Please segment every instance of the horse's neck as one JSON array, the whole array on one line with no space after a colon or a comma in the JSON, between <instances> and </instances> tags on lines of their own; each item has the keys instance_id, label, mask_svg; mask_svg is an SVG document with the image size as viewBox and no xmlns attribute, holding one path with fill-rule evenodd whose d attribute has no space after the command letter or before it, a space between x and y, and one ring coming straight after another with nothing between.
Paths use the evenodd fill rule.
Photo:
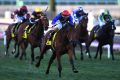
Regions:
<instances>
[{"instance_id":1,"label":"horse's neck","mask_svg":"<svg viewBox=\"0 0 120 80\"><path fill-rule=\"evenodd\" d=\"M43 36L44 32L43 27L43 25L40 25L38 22L37 24L36 22L35 27L32 32L32 34L33 32L36 37L40 37Z\"/></svg>"},{"instance_id":2,"label":"horse's neck","mask_svg":"<svg viewBox=\"0 0 120 80\"><path fill-rule=\"evenodd\" d=\"M83 34L88 33L87 26L87 24L85 28L82 24L79 24L76 29L78 33L79 32L81 34Z\"/></svg>"}]
</instances>

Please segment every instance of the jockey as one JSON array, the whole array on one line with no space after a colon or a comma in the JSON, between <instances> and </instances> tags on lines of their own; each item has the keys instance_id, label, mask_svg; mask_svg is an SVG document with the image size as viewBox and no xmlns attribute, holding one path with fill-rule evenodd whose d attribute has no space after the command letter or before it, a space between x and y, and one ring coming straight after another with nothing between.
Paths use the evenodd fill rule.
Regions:
<instances>
[{"instance_id":1,"label":"jockey","mask_svg":"<svg viewBox=\"0 0 120 80\"><path fill-rule=\"evenodd\" d=\"M21 10L18 10L14 11L14 14L16 19L15 23L21 22L25 22L23 21L26 20L28 16L28 10L26 6L23 6L19 9Z\"/></svg>"},{"instance_id":2,"label":"jockey","mask_svg":"<svg viewBox=\"0 0 120 80\"><path fill-rule=\"evenodd\" d=\"M106 22L105 17L105 16L109 16L109 20L112 21L112 17L107 9L101 9L100 11L100 15L98 16L98 20L100 28L102 28L103 24L104 26Z\"/></svg>"},{"instance_id":3,"label":"jockey","mask_svg":"<svg viewBox=\"0 0 120 80\"><path fill-rule=\"evenodd\" d=\"M15 19L15 24L16 22L15 27L13 27L12 33L12 37L16 36L13 34L16 33L16 29L18 29L18 28L22 22L23 22L27 21L25 20L29 18L28 10L26 6L23 6L19 9L21 10L15 10L13 14ZM13 19L13 16L12 17Z\"/></svg>"},{"instance_id":4,"label":"jockey","mask_svg":"<svg viewBox=\"0 0 120 80\"><path fill-rule=\"evenodd\" d=\"M82 16L86 14L83 9L82 7L78 7L77 9L72 12L73 22L77 24L78 24L82 17Z\"/></svg>"},{"instance_id":5,"label":"jockey","mask_svg":"<svg viewBox=\"0 0 120 80\"><path fill-rule=\"evenodd\" d=\"M73 26L74 26L73 19L68 10L65 10L53 18L52 23L51 23L53 27L52 28L53 31L55 31L59 30L64 27L65 23L68 22Z\"/></svg>"},{"instance_id":6,"label":"jockey","mask_svg":"<svg viewBox=\"0 0 120 80\"><path fill-rule=\"evenodd\" d=\"M34 23L36 19L39 19L40 18L42 13L43 13L41 8L37 7L39 8L35 8L35 9L32 13L31 20L30 18L30 23Z\"/></svg>"},{"instance_id":7,"label":"jockey","mask_svg":"<svg viewBox=\"0 0 120 80\"><path fill-rule=\"evenodd\" d=\"M36 8L35 9L32 13L32 15L30 19L29 18L30 23L28 27L25 28L25 33L26 35L28 31L29 34L29 29L34 27L35 22L40 18L42 13L42 9L38 7Z\"/></svg>"}]
</instances>

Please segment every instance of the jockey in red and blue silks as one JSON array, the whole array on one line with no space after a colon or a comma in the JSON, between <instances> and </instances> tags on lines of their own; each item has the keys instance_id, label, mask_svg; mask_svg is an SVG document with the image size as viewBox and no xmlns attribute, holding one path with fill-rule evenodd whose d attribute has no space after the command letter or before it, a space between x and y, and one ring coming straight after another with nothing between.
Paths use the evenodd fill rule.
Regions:
<instances>
[{"instance_id":1,"label":"jockey in red and blue silks","mask_svg":"<svg viewBox=\"0 0 120 80\"><path fill-rule=\"evenodd\" d=\"M24 22L25 19L27 19L29 14L28 15L28 10L26 6L23 6L19 9L21 10L18 10L14 11L15 21L15 23Z\"/></svg>"},{"instance_id":2,"label":"jockey in red and blue silks","mask_svg":"<svg viewBox=\"0 0 120 80\"><path fill-rule=\"evenodd\" d=\"M55 31L56 30L60 30L63 26L64 28L64 24L67 22L68 22L73 26L74 26L73 19L68 10L65 10L53 18L52 23L51 24L55 27L51 28Z\"/></svg>"},{"instance_id":3,"label":"jockey in red and blue silks","mask_svg":"<svg viewBox=\"0 0 120 80\"><path fill-rule=\"evenodd\" d=\"M78 7L77 9L73 10L72 14L71 14L73 18L73 22L77 24L79 23L79 22L82 18L82 16L86 14L83 9L82 7Z\"/></svg>"}]
</instances>

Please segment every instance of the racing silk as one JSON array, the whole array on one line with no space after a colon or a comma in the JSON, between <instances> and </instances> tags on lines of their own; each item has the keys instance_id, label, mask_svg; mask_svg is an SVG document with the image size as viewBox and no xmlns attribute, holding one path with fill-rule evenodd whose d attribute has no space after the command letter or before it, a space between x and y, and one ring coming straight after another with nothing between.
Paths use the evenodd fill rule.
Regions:
<instances>
[{"instance_id":1,"label":"racing silk","mask_svg":"<svg viewBox=\"0 0 120 80\"><path fill-rule=\"evenodd\" d=\"M16 19L15 23L22 22L28 17L26 15L27 13L21 11L17 11L15 14L15 17Z\"/></svg>"},{"instance_id":2,"label":"racing silk","mask_svg":"<svg viewBox=\"0 0 120 80\"><path fill-rule=\"evenodd\" d=\"M74 18L80 18L81 16L87 14L83 11L84 12L79 12L78 10L74 10L73 12Z\"/></svg>"},{"instance_id":3,"label":"racing silk","mask_svg":"<svg viewBox=\"0 0 120 80\"><path fill-rule=\"evenodd\" d=\"M59 14L55 17L54 17L52 21L52 25L56 24L56 23L58 20L63 24L68 21L70 21L68 22L72 25L74 25L72 16L71 15L67 18L62 17L61 13Z\"/></svg>"}]
</instances>

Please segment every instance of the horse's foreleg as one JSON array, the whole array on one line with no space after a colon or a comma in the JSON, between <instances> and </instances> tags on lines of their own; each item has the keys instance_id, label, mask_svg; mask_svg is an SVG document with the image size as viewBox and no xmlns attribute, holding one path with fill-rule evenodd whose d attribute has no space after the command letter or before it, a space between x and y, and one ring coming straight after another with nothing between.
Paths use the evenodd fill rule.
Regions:
<instances>
[{"instance_id":1,"label":"horse's foreleg","mask_svg":"<svg viewBox=\"0 0 120 80\"><path fill-rule=\"evenodd\" d=\"M33 64L34 60L34 46L33 48L31 44L31 60L32 58L31 64Z\"/></svg>"},{"instance_id":2,"label":"horse's foreleg","mask_svg":"<svg viewBox=\"0 0 120 80\"><path fill-rule=\"evenodd\" d=\"M100 46L100 59L101 61L102 53L103 53L102 46Z\"/></svg>"},{"instance_id":3,"label":"horse's foreleg","mask_svg":"<svg viewBox=\"0 0 120 80\"><path fill-rule=\"evenodd\" d=\"M89 54L88 55L91 60L91 57L89 47L88 43L86 41L86 51L87 53L85 54Z\"/></svg>"},{"instance_id":4,"label":"horse's foreleg","mask_svg":"<svg viewBox=\"0 0 120 80\"><path fill-rule=\"evenodd\" d=\"M51 65L55 59L56 57L56 56L55 52L54 52L51 57L46 71L46 74L49 74L49 70Z\"/></svg>"},{"instance_id":5,"label":"horse's foreleg","mask_svg":"<svg viewBox=\"0 0 120 80\"><path fill-rule=\"evenodd\" d=\"M78 73L77 69L74 67L73 54L73 50L71 48L69 51L68 49L68 54L70 63L72 67L72 69L74 73Z\"/></svg>"},{"instance_id":6,"label":"horse's foreleg","mask_svg":"<svg viewBox=\"0 0 120 80\"><path fill-rule=\"evenodd\" d=\"M75 52L75 46L73 50L74 52L74 57L76 61L77 59Z\"/></svg>"},{"instance_id":7,"label":"horse's foreleg","mask_svg":"<svg viewBox=\"0 0 120 80\"><path fill-rule=\"evenodd\" d=\"M10 47L11 38L10 38L5 41L7 41L5 54L6 56L10 54L8 54L9 45Z\"/></svg>"},{"instance_id":8,"label":"horse's foreleg","mask_svg":"<svg viewBox=\"0 0 120 80\"><path fill-rule=\"evenodd\" d=\"M100 46L98 43L97 51L94 58L96 59L97 58Z\"/></svg>"},{"instance_id":9,"label":"horse's foreleg","mask_svg":"<svg viewBox=\"0 0 120 80\"><path fill-rule=\"evenodd\" d=\"M43 57L47 50L48 50L46 46L44 46L41 50L40 56L38 61L36 65L34 66L39 67L40 65L41 59L43 59Z\"/></svg>"},{"instance_id":10,"label":"horse's foreleg","mask_svg":"<svg viewBox=\"0 0 120 80\"><path fill-rule=\"evenodd\" d=\"M110 47L110 51L112 58L113 61L114 59L113 48L113 44L111 44Z\"/></svg>"},{"instance_id":11,"label":"horse's foreleg","mask_svg":"<svg viewBox=\"0 0 120 80\"><path fill-rule=\"evenodd\" d=\"M15 41L14 47L12 51L12 53L13 55L16 51L17 42Z\"/></svg>"},{"instance_id":12,"label":"horse's foreleg","mask_svg":"<svg viewBox=\"0 0 120 80\"><path fill-rule=\"evenodd\" d=\"M60 52L57 52L56 54L58 65L59 77L61 77L62 66L61 65L61 57Z\"/></svg>"},{"instance_id":13,"label":"horse's foreleg","mask_svg":"<svg viewBox=\"0 0 120 80\"><path fill-rule=\"evenodd\" d=\"M83 44L79 43L81 54L81 60L83 60L83 52L82 45Z\"/></svg>"}]
</instances>

